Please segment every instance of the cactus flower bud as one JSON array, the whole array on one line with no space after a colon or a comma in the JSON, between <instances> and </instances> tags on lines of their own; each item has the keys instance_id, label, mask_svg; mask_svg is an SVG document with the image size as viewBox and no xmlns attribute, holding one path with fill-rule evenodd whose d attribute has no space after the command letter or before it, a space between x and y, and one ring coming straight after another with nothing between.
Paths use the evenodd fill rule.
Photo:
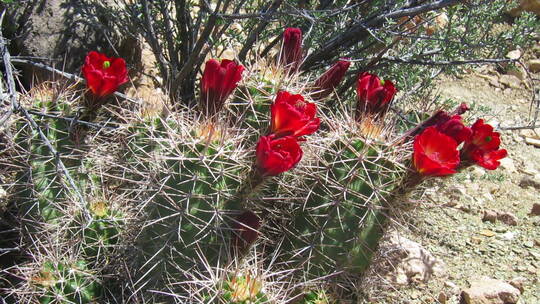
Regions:
<instances>
[{"instance_id":1,"label":"cactus flower bud","mask_svg":"<svg viewBox=\"0 0 540 304\"><path fill-rule=\"evenodd\" d=\"M289 70L296 70L299 66L302 59L302 31L298 28L286 28L283 34L283 43L280 60L281 64Z\"/></svg>"},{"instance_id":2,"label":"cactus flower bud","mask_svg":"<svg viewBox=\"0 0 540 304\"><path fill-rule=\"evenodd\" d=\"M289 136L278 138L274 138L274 134L269 136L261 136L256 148L257 165L259 171L262 176L275 176L287 171L294 167L299 162L302 157L303 153L295 137Z\"/></svg>"},{"instance_id":3,"label":"cactus flower bud","mask_svg":"<svg viewBox=\"0 0 540 304\"><path fill-rule=\"evenodd\" d=\"M112 57L110 58L103 54L95 51L92 51L87 54L82 70L83 75L87 82L87 86L96 97L103 97L109 95L116 91L118 87L128 81L127 69L124 59Z\"/></svg>"},{"instance_id":4,"label":"cactus flower bud","mask_svg":"<svg viewBox=\"0 0 540 304\"><path fill-rule=\"evenodd\" d=\"M478 119L472 126L472 134L469 140L466 141L461 152L462 158L473 162L489 170L495 170L500 164L499 160L507 156L507 152L504 148L499 150L500 142L500 134L497 132L493 132L493 128L490 124L485 124L482 119Z\"/></svg>"},{"instance_id":5,"label":"cactus flower bud","mask_svg":"<svg viewBox=\"0 0 540 304\"><path fill-rule=\"evenodd\" d=\"M421 175L428 176L442 176L456 173L456 169L460 162L459 153L457 150L457 144L454 139L437 130L436 126L433 126L426 129L420 134L416 136L414 141L413 164L416 169Z\"/></svg>"},{"instance_id":6,"label":"cactus flower bud","mask_svg":"<svg viewBox=\"0 0 540 304\"><path fill-rule=\"evenodd\" d=\"M460 115L455 115L451 117L447 114L444 121L438 122L437 127L438 131L443 133L451 137L455 140L458 145L465 141L469 139L472 134L472 130L464 125L461 119L462 119Z\"/></svg>"},{"instance_id":7,"label":"cactus flower bud","mask_svg":"<svg viewBox=\"0 0 540 304\"><path fill-rule=\"evenodd\" d=\"M295 137L298 137L311 134L318 130L320 123L320 119L315 117L317 109L316 104L305 101L303 97L299 94L293 95L286 91L279 91L275 101L271 106L271 130L276 137L288 136L291 135Z\"/></svg>"},{"instance_id":8,"label":"cactus flower bud","mask_svg":"<svg viewBox=\"0 0 540 304\"><path fill-rule=\"evenodd\" d=\"M372 115L384 115L389 107L390 103L397 91L397 90L392 82L388 80L381 80L378 76L365 72L358 75L357 86L357 96L358 100L356 110L356 119L360 120L361 116L365 113Z\"/></svg>"},{"instance_id":9,"label":"cactus flower bud","mask_svg":"<svg viewBox=\"0 0 540 304\"><path fill-rule=\"evenodd\" d=\"M261 224L259 217L251 211L245 211L236 217L236 221L233 226L234 232L233 240L233 244L236 248L243 249L247 248L250 245L257 239L259 234L258 229L260 228Z\"/></svg>"},{"instance_id":10,"label":"cactus flower bud","mask_svg":"<svg viewBox=\"0 0 540 304\"><path fill-rule=\"evenodd\" d=\"M244 67L230 60L224 59L220 62L214 59L212 59L208 61L207 60L201 81L201 96L200 105L203 112L209 117L213 116L220 111L229 95L233 92L241 78Z\"/></svg>"},{"instance_id":11,"label":"cactus flower bud","mask_svg":"<svg viewBox=\"0 0 540 304\"><path fill-rule=\"evenodd\" d=\"M348 59L342 59L336 63L315 81L314 88L319 91L314 94L313 98L318 99L322 99L330 95L337 86L341 81L345 75L351 63Z\"/></svg>"}]
</instances>

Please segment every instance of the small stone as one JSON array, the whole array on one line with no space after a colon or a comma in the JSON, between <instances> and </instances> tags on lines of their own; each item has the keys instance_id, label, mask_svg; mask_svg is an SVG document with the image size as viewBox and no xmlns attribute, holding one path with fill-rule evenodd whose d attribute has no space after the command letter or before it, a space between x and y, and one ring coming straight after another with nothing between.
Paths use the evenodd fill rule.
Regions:
<instances>
[{"instance_id":1,"label":"small stone","mask_svg":"<svg viewBox=\"0 0 540 304\"><path fill-rule=\"evenodd\" d=\"M526 270L530 273L532 274L536 274L537 272L537 270L534 266L530 265L529 265Z\"/></svg>"},{"instance_id":2,"label":"small stone","mask_svg":"<svg viewBox=\"0 0 540 304\"><path fill-rule=\"evenodd\" d=\"M508 225L515 226L517 226L518 222L518 219L513 213L509 212L503 212L498 214L497 219L502 222Z\"/></svg>"},{"instance_id":3,"label":"small stone","mask_svg":"<svg viewBox=\"0 0 540 304\"><path fill-rule=\"evenodd\" d=\"M536 246L540 246L540 239L537 239L534 241Z\"/></svg>"},{"instance_id":4,"label":"small stone","mask_svg":"<svg viewBox=\"0 0 540 304\"><path fill-rule=\"evenodd\" d=\"M509 284L502 281L489 278L480 278L471 282L471 287L463 290L461 294L461 302L468 304L514 304L518 302L520 294L520 290Z\"/></svg>"},{"instance_id":5,"label":"small stone","mask_svg":"<svg viewBox=\"0 0 540 304\"><path fill-rule=\"evenodd\" d=\"M492 210L484 210L483 215L482 221L487 221L493 223L497 220L498 214L496 211Z\"/></svg>"},{"instance_id":6,"label":"small stone","mask_svg":"<svg viewBox=\"0 0 540 304\"><path fill-rule=\"evenodd\" d=\"M474 167L470 172L471 175L476 177L479 178L485 175L486 174L486 170L479 166L474 166Z\"/></svg>"},{"instance_id":7,"label":"small stone","mask_svg":"<svg viewBox=\"0 0 540 304\"><path fill-rule=\"evenodd\" d=\"M500 160L500 167L511 173L517 172L513 159L507 157Z\"/></svg>"},{"instance_id":8,"label":"small stone","mask_svg":"<svg viewBox=\"0 0 540 304\"><path fill-rule=\"evenodd\" d=\"M531 209L530 214L530 215L535 216L540 216L540 203L534 203Z\"/></svg>"},{"instance_id":9,"label":"small stone","mask_svg":"<svg viewBox=\"0 0 540 304\"><path fill-rule=\"evenodd\" d=\"M519 186L523 188L532 187L540 190L540 178L535 175L534 177L526 176L522 177L521 182L520 180Z\"/></svg>"},{"instance_id":10,"label":"small stone","mask_svg":"<svg viewBox=\"0 0 540 304\"><path fill-rule=\"evenodd\" d=\"M451 281L445 281L443 285L449 289L450 293L455 294L459 292L459 286L453 282Z\"/></svg>"},{"instance_id":11,"label":"small stone","mask_svg":"<svg viewBox=\"0 0 540 304\"><path fill-rule=\"evenodd\" d=\"M506 74L511 75L516 77L520 80L523 81L525 78L526 80L527 75L526 71L523 68L519 67L514 67L510 69L509 69Z\"/></svg>"},{"instance_id":12,"label":"small stone","mask_svg":"<svg viewBox=\"0 0 540 304\"><path fill-rule=\"evenodd\" d=\"M509 88L515 89L519 89L521 86L521 80L515 76L504 74L506 75L501 75L500 79L499 77L499 82L505 86Z\"/></svg>"},{"instance_id":13,"label":"small stone","mask_svg":"<svg viewBox=\"0 0 540 304\"><path fill-rule=\"evenodd\" d=\"M514 239L516 234L514 232L508 231L501 235L502 240L503 239L509 241L513 239Z\"/></svg>"},{"instance_id":14,"label":"small stone","mask_svg":"<svg viewBox=\"0 0 540 304\"><path fill-rule=\"evenodd\" d=\"M473 244L477 244L477 245L482 243L482 239L477 237L471 237L471 243Z\"/></svg>"},{"instance_id":15,"label":"small stone","mask_svg":"<svg viewBox=\"0 0 540 304\"><path fill-rule=\"evenodd\" d=\"M529 70L534 73L540 72L540 59L530 59L528 65L529 63Z\"/></svg>"},{"instance_id":16,"label":"small stone","mask_svg":"<svg viewBox=\"0 0 540 304\"><path fill-rule=\"evenodd\" d=\"M528 248L533 248L534 246L534 245L533 241L527 241L523 243L523 247L524 246Z\"/></svg>"},{"instance_id":17,"label":"small stone","mask_svg":"<svg viewBox=\"0 0 540 304\"><path fill-rule=\"evenodd\" d=\"M522 52L518 49L514 50L513 50L507 53L506 56L507 58L515 60L520 58L522 54Z\"/></svg>"},{"instance_id":18,"label":"small stone","mask_svg":"<svg viewBox=\"0 0 540 304\"><path fill-rule=\"evenodd\" d=\"M538 139L527 137L523 138L525 139L525 143L532 145L536 147L540 147L540 140Z\"/></svg>"},{"instance_id":19,"label":"small stone","mask_svg":"<svg viewBox=\"0 0 540 304\"><path fill-rule=\"evenodd\" d=\"M527 281L528 280L524 277L516 277L509 281L509 284L518 289L522 294L524 291L524 286Z\"/></svg>"},{"instance_id":20,"label":"small stone","mask_svg":"<svg viewBox=\"0 0 540 304\"><path fill-rule=\"evenodd\" d=\"M496 233L490 230L484 229L479 232L479 234L487 237L493 237L495 234Z\"/></svg>"},{"instance_id":21,"label":"small stone","mask_svg":"<svg viewBox=\"0 0 540 304\"><path fill-rule=\"evenodd\" d=\"M448 300L448 297L445 292L441 291L439 294L438 298L438 302L441 304L446 304Z\"/></svg>"},{"instance_id":22,"label":"small stone","mask_svg":"<svg viewBox=\"0 0 540 304\"><path fill-rule=\"evenodd\" d=\"M533 138L540 139L540 133L536 132L535 130L529 129L522 129L524 130L520 130L520 132L519 132L522 137L528 137Z\"/></svg>"},{"instance_id":23,"label":"small stone","mask_svg":"<svg viewBox=\"0 0 540 304\"><path fill-rule=\"evenodd\" d=\"M435 277L445 277L447 273L445 264L442 260L438 259L429 252L418 243L405 238L394 232L389 234L381 244L381 251L385 253L385 258L378 267L383 272L377 274L378 277L383 278L385 282L390 283L392 287L403 285L416 284L427 281Z\"/></svg>"}]
</instances>

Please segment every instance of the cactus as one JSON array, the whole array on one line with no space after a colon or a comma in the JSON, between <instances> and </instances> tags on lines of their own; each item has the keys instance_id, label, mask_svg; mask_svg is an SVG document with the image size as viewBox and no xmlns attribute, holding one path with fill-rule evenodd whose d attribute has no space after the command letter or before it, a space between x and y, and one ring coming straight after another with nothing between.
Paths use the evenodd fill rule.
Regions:
<instances>
[{"instance_id":1,"label":"cactus","mask_svg":"<svg viewBox=\"0 0 540 304\"><path fill-rule=\"evenodd\" d=\"M311 173L306 188L311 190L295 216L288 240L292 245L293 252L298 255L296 259L307 261L309 272L318 276L323 276L335 271L344 270L359 273L365 270L382 234L382 227L385 221L385 198L396 184L387 178L394 168L388 156L384 155L384 145L366 144L366 140L345 137L337 139L325 152L316 171Z\"/></svg>"},{"instance_id":2,"label":"cactus","mask_svg":"<svg viewBox=\"0 0 540 304\"><path fill-rule=\"evenodd\" d=\"M64 261L56 262L48 261L44 263L38 275L31 280L43 293L39 298L39 304L60 303L94 303L100 296L103 291L101 286L94 277L84 261L81 260L70 263Z\"/></svg>"},{"instance_id":3,"label":"cactus","mask_svg":"<svg viewBox=\"0 0 540 304\"><path fill-rule=\"evenodd\" d=\"M157 149L168 153L161 156L162 161L156 180L156 189L151 193L152 201L148 203L145 209L148 218L137 241L137 245L142 251L142 267L139 271L140 283L146 285L148 280L155 284L161 284L167 277L177 280L188 275L185 271L189 270L195 273L198 268L200 272L204 267L203 262L215 266L218 258L223 258L229 248L228 235L224 226L228 216L240 208L232 199L246 169L236 161L240 155L233 138L221 131L220 126L212 122L193 124L189 121L182 121L177 124L172 124L173 139L169 139L166 134L162 134L163 138L156 143L161 146ZM201 253L205 258L200 258Z\"/></svg>"},{"instance_id":4,"label":"cactus","mask_svg":"<svg viewBox=\"0 0 540 304\"><path fill-rule=\"evenodd\" d=\"M87 131L103 142L101 149L91 154L72 133L73 127L66 120L45 116L36 119L42 133L35 134L36 129L21 123L15 140L26 153L15 191L28 238L43 236L48 242L28 244L26 249L34 256L34 265L39 265L39 275L29 279L40 292L39 302L88 303L105 300L104 295L149 303L180 301L194 301L247 304L294 299L303 303L330 303L343 301L345 291L356 289L351 283L368 268L397 202L423 180L422 170L434 176L454 173L459 163L458 143L451 136L474 132L461 124L461 118L441 113L396 141L396 130L386 126L384 116L395 93L394 85L371 74L358 101L368 112L346 106L326 108L321 104L325 100L310 100L310 87L294 70L272 65L268 70L277 72L274 78L253 74L243 82L228 108L234 117L226 116L226 111L217 112L239 81L227 82L226 90L205 73L208 84L202 109L180 109L166 116L148 115L138 118L125 117L126 122L111 138ZM499 136L479 121L476 141L465 142L463 169L480 159L492 168L505 153L489 141ZM273 271L288 289L278 296L259 276L251 276L239 270L253 259L257 259L257 273ZM47 98L35 104L61 116L73 115L70 104ZM428 158L435 148L429 140L439 137L452 146L443 164ZM407 141L427 127L431 129L411 164ZM70 205L77 197L63 179L66 174L75 177L77 190L83 199L79 205ZM71 256L70 260L43 254L48 247ZM124 273L113 282L102 280L111 270ZM60 170L54 159L60 159L66 166ZM34 222L45 228L40 230L27 224ZM115 185L114 194L107 193L111 184ZM295 43L291 48L296 54L300 47ZM228 62L241 72L244 67ZM100 119L94 112L85 116ZM349 299L356 299L356 294L350 292ZM130 294L117 295L118 289ZM435 122L447 116L446 122Z\"/></svg>"}]
</instances>

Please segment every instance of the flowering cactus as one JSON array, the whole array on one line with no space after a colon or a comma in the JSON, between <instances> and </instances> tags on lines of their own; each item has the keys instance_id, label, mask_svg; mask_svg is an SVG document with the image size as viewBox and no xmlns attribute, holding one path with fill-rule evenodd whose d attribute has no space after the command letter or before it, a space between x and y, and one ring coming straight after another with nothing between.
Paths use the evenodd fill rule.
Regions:
<instances>
[{"instance_id":1,"label":"flowering cactus","mask_svg":"<svg viewBox=\"0 0 540 304\"><path fill-rule=\"evenodd\" d=\"M358 101L356 108L356 117L359 121L363 115L378 116L383 116L386 112L397 90L392 82L388 80L381 80L378 76L366 72L359 74L356 88Z\"/></svg>"},{"instance_id":2,"label":"flowering cactus","mask_svg":"<svg viewBox=\"0 0 540 304\"><path fill-rule=\"evenodd\" d=\"M283 34L283 43L280 60L281 64L289 71L296 71L300 65L302 58L302 31L298 28L286 28Z\"/></svg>"},{"instance_id":3,"label":"flowering cactus","mask_svg":"<svg viewBox=\"0 0 540 304\"><path fill-rule=\"evenodd\" d=\"M201 82L200 106L203 112L207 117L211 117L220 111L229 95L234 91L242 77L242 73L245 68L241 65L237 64L233 61L225 59L221 60L221 63L214 59L212 59L206 62L206 63Z\"/></svg>"},{"instance_id":4,"label":"flowering cactus","mask_svg":"<svg viewBox=\"0 0 540 304\"><path fill-rule=\"evenodd\" d=\"M345 75L351 63L348 59L341 59L323 74L315 81L313 90L315 91L313 98L317 100L325 98L330 95L337 86L341 81Z\"/></svg>"},{"instance_id":5,"label":"flowering cactus","mask_svg":"<svg viewBox=\"0 0 540 304\"><path fill-rule=\"evenodd\" d=\"M275 176L287 171L294 167L301 160L303 153L295 137L291 136L287 136L279 138L275 138L271 135L269 136L262 136L259 140L256 150L257 160L257 166L262 176Z\"/></svg>"},{"instance_id":6,"label":"flowering cactus","mask_svg":"<svg viewBox=\"0 0 540 304\"><path fill-rule=\"evenodd\" d=\"M149 303L190 302L250 303L255 301L280 303L302 298L303 289L268 288L259 273L274 272L289 286L304 286L308 291L304 303L319 302L342 292L324 291L331 288L350 287L369 266L373 255L390 221L389 216L405 196L426 179L453 174L473 164L494 170L507 152L500 148L500 135L479 119L470 129L461 120L467 106L462 106L452 113L441 111L403 135L388 133L371 137L360 135L364 125L355 120L341 107L332 108L333 113L317 113L325 109L305 95L295 94L302 83L268 83L254 77L243 81L246 103L230 107L244 107L232 126L229 121L209 118L218 116L242 77L243 66L229 60L209 60L201 78L200 107L204 115L193 115L188 108L167 117L126 118L131 123L112 134L113 140L96 132L102 146L94 152L84 151L88 159L72 161L82 151L70 142L68 122L47 117L38 122L51 127L44 134L59 153L53 155L38 142L28 125L20 128L15 141L27 150L19 168L26 168L15 177L22 182L15 191L22 221L33 239L54 240L53 244L31 244L37 257L32 263L43 267L41 281L54 274L69 277L37 288L44 302L65 298L79 303L106 302L105 296L120 289L127 293L113 297ZM384 116L396 91L392 81L381 81L377 76L365 73L358 78L356 118L368 117L385 127ZM300 29L287 29L284 35L282 63L297 67L302 57ZM315 82L322 96L333 90L349 66L349 62L339 62ZM66 163L66 172L75 175L83 203L73 206L74 194L67 190L53 163L60 160ZM42 258L43 252L59 252L73 243L80 244L71 250L69 260ZM110 269L128 272L115 283L123 288L107 288ZM117 211L108 200L83 201L97 196L116 198L128 212ZM67 110L50 100L46 105L57 112ZM244 271L248 267L256 268L256 277ZM414 150L411 156L407 146L412 140Z\"/></svg>"},{"instance_id":7,"label":"flowering cactus","mask_svg":"<svg viewBox=\"0 0 540 304\"><path fill-rule=\"evenodd\" d=\"M456 173L456 169L460 161L456 141L449 136L437 130L437 128L432 126L426 129L414 139L414 147L413 162L414 166L419 173L426 176L442 176Z\"/></svg>"},{"instance_id":8,"label":"flowering cactus","mask_svg":"<svg viewBox=\"0 0 540 304\"><path fill-rule=\"evenodd\" d=\"M119 86L127 82L128 80L127 70L125 61L121 58L109 57L101 53L94 51L90 51L86 57L82 70L83 75L86 80L88 87L95 96L100 98L111 94L117 90Z\"/></svg>"},{"instance_id":9,"label":"flowering cactus","mask_svg":"<svg viewBox=\"0 0 540 304\"><path fill-rule=\"evenodd\" d=\"M500 143L500 134L493 131L493 127L489 124L485 124L483 120L479 119L472 125L472 134L469 140L466 141L462 150L461 154L464 159L472 162L490 170L496 169L500 164L499 160L507 156L507 151L504 149L499 149Z\"/></svg>"},{"instance_id":10,"label":"flowering cactus","mask_svg":"<svg viewBox=\"0 0 540 304\"><path fill-rule=\"evenodd\" d=\"M320 119L315 117L317 109L316 104L305 101L303 97L299 94L293 95L285 91L280 91L277 95L275 102L271 106L271 132L277 137L286 136L291 135L295 137L300 137L304 135L308 135L318 130L320 123Z\"/></svg>"}]
</instances>

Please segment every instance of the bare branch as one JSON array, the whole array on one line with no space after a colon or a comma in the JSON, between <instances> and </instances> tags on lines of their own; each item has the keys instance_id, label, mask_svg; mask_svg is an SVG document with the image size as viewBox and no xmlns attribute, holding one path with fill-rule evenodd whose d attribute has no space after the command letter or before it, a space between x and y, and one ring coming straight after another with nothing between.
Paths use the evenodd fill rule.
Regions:
<instances>
[{"instance_id":1,"label":"bare branch","mask_svg":"<svg viewBox=\"0 0 540 304\"><path fill-rule=\"evenodd\" d=\"M337 55L341 49L351 46L366 38L369 34L367 29L373 27L380 27L386 19L395 19L406 16L412 16L453 5L454 5L462 1L460 0L440 0L410 8L404 8L384 14L379 15L357 23L350 27L349 29L330 38L328 42L316 51L306 58L306 59L301 67L305 70L309 69L319 62L327 60Z\"/></svg>"}]
</instances>

